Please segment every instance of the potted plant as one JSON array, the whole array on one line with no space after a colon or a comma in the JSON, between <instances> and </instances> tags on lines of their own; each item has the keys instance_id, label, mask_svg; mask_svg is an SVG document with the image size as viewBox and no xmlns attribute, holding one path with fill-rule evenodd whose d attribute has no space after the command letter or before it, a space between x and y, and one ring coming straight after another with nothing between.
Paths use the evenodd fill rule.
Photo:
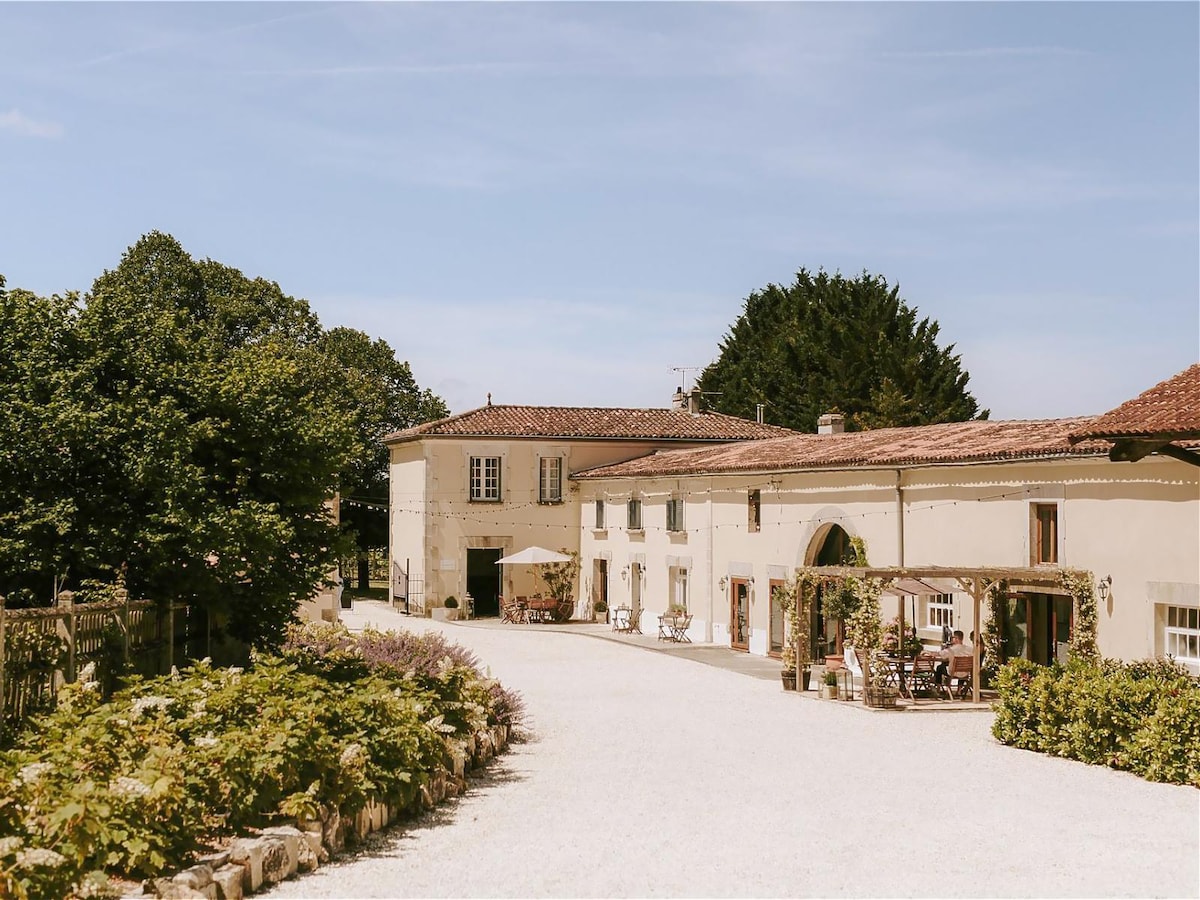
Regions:
<instances>
[{"instance_id":1,"label":"potted plant","mask_svg":"<svg viewBox=\"0 0 1200 900\"><path fill-rule=\"evenodd\" d=\"M433 619L440 621L455 621L457 618L459 603L455 595L450 595L445 598L442 607L431 608L431 615Z\"/></svg>"},{"instance_id":2,"label":"potted plant","mask_svg":"<svg viewBox=\"0 0 1200 900\"><path fill-rule=\"evenodd\" d=\"M781 655L783 667L781 671L781 677L783 689L793 691L797 689L797 673L795 655L794 649L790 646L784 646Z\"/></svg>"},{"instance_id":3,"label":"potted plant","mask_svg":"<svg viewBox=\"0 0 1200 900\"><path fill-rule=\"evenodd\" d=\"M826 671L824 675L822 696L826 699L835 700L838 698L838 686L837 675L835 671Z\"/></svg>"},{"instance_id":4,"label":"potted plant","mask_svg":"<svg viewBox=\"0 0 1200 900\"><path fill-rule=\"evenodd\" d=\"M600 600L596 600L593 605L594 619L597 621L602 622L606 621L608 609L607 603L602 599Z\"/></svg>"}]
</instances>

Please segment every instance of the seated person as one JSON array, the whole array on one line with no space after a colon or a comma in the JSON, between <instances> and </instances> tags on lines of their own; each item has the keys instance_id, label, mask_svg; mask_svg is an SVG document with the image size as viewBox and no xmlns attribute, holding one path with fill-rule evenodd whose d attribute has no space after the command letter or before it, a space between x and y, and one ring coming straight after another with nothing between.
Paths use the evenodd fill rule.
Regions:
<instances>
[{"instance_id":1,"label":"seated person","mask_svg":"<svg viewBox=\"0 0 1200 900\"><path fill-rule=\"evenodd\" d=\"M936 666L934 678L936 684L941 685L948 675L949 671L949 662L950 657L963 656L969 657L973 655L973 649L964 643L964 636L962 630L954 630L950 645L938 653L942 661Z\"/></svg>"}]
</instances>

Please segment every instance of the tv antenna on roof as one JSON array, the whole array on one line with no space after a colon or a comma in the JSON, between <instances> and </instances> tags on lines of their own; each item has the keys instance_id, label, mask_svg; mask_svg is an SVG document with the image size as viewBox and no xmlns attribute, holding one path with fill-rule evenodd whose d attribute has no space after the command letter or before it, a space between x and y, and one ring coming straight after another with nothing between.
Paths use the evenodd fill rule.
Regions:
<instances>
[{"instance_id":1,"label":"tv antenna on roof","mask_svg":"<svg viewBox=\"0 0 1200 900\"><path fill-rule=\"evenodd\" d=\"M681 366L677 367L672 367L672 371L682 373L683 377L683 385L681 385L681 390L687 388L687 373L691 371L701 371L706 367L694 366Z\"/></svg>"}]
</instances>

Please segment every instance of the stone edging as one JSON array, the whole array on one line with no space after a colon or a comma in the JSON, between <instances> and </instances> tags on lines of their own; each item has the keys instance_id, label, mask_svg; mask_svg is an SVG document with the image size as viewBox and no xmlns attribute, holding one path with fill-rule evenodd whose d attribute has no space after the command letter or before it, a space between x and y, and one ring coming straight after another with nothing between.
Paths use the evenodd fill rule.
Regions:
<instances>
[{"instance_id":1,"label":"stone edging","mask_svg":"<svg viewBox=\"0 0 1200 900\"><path fill-rule=\"evenodd\" d=\"M200 857L196 864L170 876L147 879L140 894L127 897L155 897L167 900L237 900L297 874L312 871L342 851L347 843L358 843L370 833L383 829L407 814L430 810L449 797L459 796L466 788L466 771L482 765L506 749L510 735L507 725L498 725L459 741L450 741L451 769L438 768L426 784L421 786L418 798L406 808L372 800L354 815L343 817L338 810L323 808L320 820L262 829L257 836L236 838L227 849Z\"/></svg>"}]
</instances>

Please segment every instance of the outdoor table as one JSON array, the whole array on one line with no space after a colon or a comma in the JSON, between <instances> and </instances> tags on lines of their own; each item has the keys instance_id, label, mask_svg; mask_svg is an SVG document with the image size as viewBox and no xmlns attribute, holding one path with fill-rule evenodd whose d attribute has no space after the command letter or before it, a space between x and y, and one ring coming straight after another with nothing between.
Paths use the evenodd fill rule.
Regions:
<instances>
[{"instance_id":1,"label":"outdoor table","mask_svg":"<svg viewBox=\"0 0 1200 900\"><path fill-rule=\"evenodd\" d=\"M612 610L612 630L627 633L631 630L631 618L632 610L628 607L617 607Z\"/></svg>"},{"instance_id":2,"label":"outdoor table","mask_svg":"<svg viewBox=\"0 0 1200 900\"><path fill-rule=\"evenodd\" d=\"M691 643L690 639L686 633L692 619L691 613L678 616L666 615L659 616L659 632L658 639L677 643L682 642Z\"/></svg>"}]
</instances>

